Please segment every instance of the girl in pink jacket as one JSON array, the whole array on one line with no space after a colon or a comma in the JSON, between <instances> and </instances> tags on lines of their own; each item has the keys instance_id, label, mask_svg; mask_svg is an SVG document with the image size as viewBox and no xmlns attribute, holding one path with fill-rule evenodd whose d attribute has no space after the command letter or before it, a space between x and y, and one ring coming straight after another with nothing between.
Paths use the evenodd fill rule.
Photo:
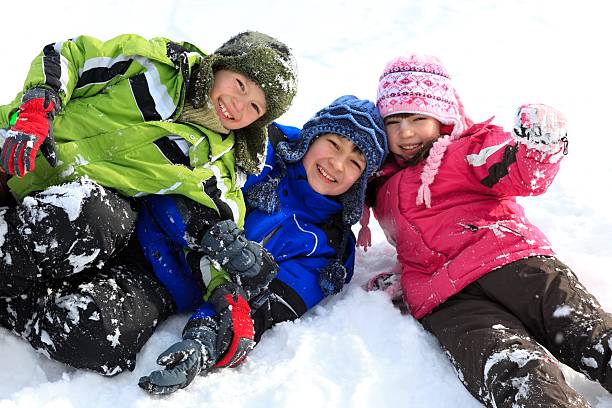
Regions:
<instances>
[{"instance_id":1,"label":"girl in pink jacket","mask_svg":"<svg viewBox=\"0 0 612 408\"><path fill-rule=\"evenodd\" d=\"M559 112L544 105L524 105L519 108L514 129L509 133L488 121L474 125L468 118L445 69L437 58L413 55L394 59L387 64L379 83L377 105L385 123L391 155L369 186L369 203L388 240L396 247L401 272L400 279L404 302L413 316L439 340L467 389L482 403L491 407L539 406L554 407L587 407L589 403L567 384L558 364L558 360L602 384L608 391L612 391L612 318L586 290L567 266L557 260L548 240L538 228L529 222L515 197L543 194L554 178L567 151L565 120Z\"/></svg>"}]
</instances>

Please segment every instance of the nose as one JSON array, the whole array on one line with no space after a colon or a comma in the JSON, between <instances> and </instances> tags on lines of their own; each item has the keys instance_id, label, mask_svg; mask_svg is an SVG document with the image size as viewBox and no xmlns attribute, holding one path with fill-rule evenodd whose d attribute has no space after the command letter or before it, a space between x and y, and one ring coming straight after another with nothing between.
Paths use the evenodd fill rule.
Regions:
<instances>
[{"instance_id":1,"label":"nose","mask_svg":"<svg viewBox=\"0 0 612 408\"><path fill-rule=\"evenodd\" d=\"M242 95L239 95L234 98L233 102L235 110L236 113L241 116L243 115L244 108L248 102L247 103L246 97Z\"/></svg>"},{"instance_id":2,"label":"nose","mask_svg":"<svg viewBox=\"0 0 612 408\"><path fill-rule=\"evenodd\" d=\"M403 118L400 123L399 132L402 137L407 137L412 136L414 132L413 131L412 127L407 119Z\"/></svg>"},{"instance_id":3,"label":"nose","mask_svg":"<svg viewBox=\"0 0 612 408\"><path fill-rule=\"evenodd\" d=\"M343 172L345 165L345 161L346 159L344 157L336 156L331 159L331 164L335 171L340 173Z\"/></svg>"}]
</instances>

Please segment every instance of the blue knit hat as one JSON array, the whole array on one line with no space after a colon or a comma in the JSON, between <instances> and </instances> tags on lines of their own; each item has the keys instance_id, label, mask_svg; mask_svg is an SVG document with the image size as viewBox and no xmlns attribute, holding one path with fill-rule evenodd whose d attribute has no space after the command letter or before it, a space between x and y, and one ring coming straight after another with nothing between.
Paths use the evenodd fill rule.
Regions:
<instances>
[{"instance_id":1,"label":"blue knit hat","mask_svg":"<svg viewBox=\"0 0 612 408\"><path fill-rule=\"evenodd\" d=\"M285 162L296 162L302 159L313 140L325 133L334 133L340 135L353 142L363 154L366 160L366 168L360 177L348 191L338 197L344 208L342 214L344 225L354 225L360 218L363 206L367 181L370 176L374 174L385 159L387 152L387 141L383 121L376 107L371 101L359 99L351 94L339 98L315 114L303 127L298 138L294 143L286 142L279 143L277 147L277 153Z\"/></svg>"}]
</instances>

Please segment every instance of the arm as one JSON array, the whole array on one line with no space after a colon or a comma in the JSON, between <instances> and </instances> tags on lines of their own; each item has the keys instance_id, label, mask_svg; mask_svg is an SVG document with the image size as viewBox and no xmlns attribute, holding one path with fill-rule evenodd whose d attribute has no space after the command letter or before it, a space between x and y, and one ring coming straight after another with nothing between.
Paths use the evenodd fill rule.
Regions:
<instances>
[{"instance_id":1,"label":"arm","mask_svg":"<svg viewBox=\"0 0 612 408\"><path fill-rule=\"evenodd\" d=\"M264 332L281 322L295 320L322 301L327 295L323 286L327 286L322 281L322 271L332 263L339 260L332 251L324 250L317 256L307 256L303 253L289 257L277 256L283 259L279 264L280 273L270 284L267 290L261 295L250 302L253 311L252 315L255 326L255 340L258 342ZM338 277L336 290L331 293L338 293L345 284L351 280L354 268L355 240L351 233L342 258L344 273Z\"/></svg>"},{"instance_id":2,"label":"arm","mask_svg":"<svg viewBox=\"0 0 612 408\"><path fill-rule=\"evenodd\" d=\"M517 112L514 129L511 134L494 131L489 133L485 132L472 138L473 144L467 157L467 161L480 183L499 195L520 196L539 195L546 191L559 169L562 157L567 153L566 148L567 141L564 117L557 111L544 105L523 105Z\"/></svg>"},{"instance_id":3,"label":"arm","mask_svg":"<svg viewBox=\"0 0 612 408\"><path fill-rule=\"evenodd\" d=\"M254 345L253 322L250 317L251 310L243 292L238 285L227 284L218 287L210 298L210 303L205 304L197 310L188 322L183 331L183 340L171 346L158 357L157 363L166 367L164 369L155 371L139 380L139 386L149 392L155 394L168 394L189 385L198 374L206 374L211 368L226 367L234 367L240 364Z\"/></svg>"},{"instance_id":4,"label":"arm","mask_svg":"<svg viewBox=\"0 0 612 408\"><path fill-rule=\"evenodd\" d=\"M203 281L206 300L217 285L233 281L241 285L249 298L260 292L274 277L278 270L276 263L270 254L259 244L245 239L243 231L230 220L224 220L212 209L181 196L165 196L155 195L141 199L143 203L137 226L138 237L145 255L152 265L157 276L171 292L179 310L186 310L194 297L194 279ZM206 256L210 262L201 262L202 256Z\"/></svg>"},{"instance_id":5,"label":"arm","mask_svg":"<svg viewBox=\"0 0 612 408\"><path fill-rule=\"evenodd\" d=\"M160 39L149 40L133 34L127 34L118 36L107 41L102 41L89 36L80 36L75 38L46 45L41 53L33 60L24 85L24 92L33 88L44 88L52 90L59 95L63 107L73 98L87 97L100 93L110 85L123 78L129 78L139 73L147 71L148 60L153 59L172 65L166 54L166 40Z\"/></svg>"},{"instance_id":6,"label":"arm","mask_svg":"<svg viewBox=\"0 0 612 408\"><path fill-rule=\"evenodd\" d=\"M3 113L10 116L11 127L2 153L1 162L2 166L8 173L23 176L34 169L36 155L39 148L52 166L57 165L52 129L53 118L74 98L92 96L105 90L111 85L140 73L157 70L153 63L140 54L155 55L158 61L172 65L167 57L164 61L159 54L159 48L165 50L161 39L149 41L134 35L124 35L105 42L86 36L47 45L32 63L24 84L23 95L9 110L3 109Z\"/></svg>"}]
</instances>

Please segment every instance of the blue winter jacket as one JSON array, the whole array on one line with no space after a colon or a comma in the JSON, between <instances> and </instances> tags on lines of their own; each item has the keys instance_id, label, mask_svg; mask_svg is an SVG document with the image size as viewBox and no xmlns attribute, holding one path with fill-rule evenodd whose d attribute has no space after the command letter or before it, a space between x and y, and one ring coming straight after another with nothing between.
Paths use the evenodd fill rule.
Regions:
<instances>
[{"instance_id":1,"label":"blue winter jacket","mask_svg":"<svg viewBox=\"0 0 612 408\"><path fill-rule=\"evenodd\" d=\"M303 165L299 162L287 165L285 175L280 181L277 192L281 205L280 211L270 214L247 207L244 229L248 239L262 243L273 256L279 267L279 273L271 284L264 300L260 296L254 309L263 308L259 313L254 313L259 338L262 331L283 320L293 320L325 298L318 283L319 270L336 257L340 257L347 271L346 283L351 279L354 265L355 241L352 232L344 230L339 222L342 208L339 202L321 195L310 188ZM137 226L137 235L146 258L151 262L156 275L174 299L178 312L195 311L192 319L214 314L212 307L203 300L207 282L198 269L199 262L190 261L188 254L194 253L185 250L189 245L188 241L199 234L190 230L195 221L203 216L196 217L192 213L196 207L187 207L183 198L174 196L152 196L144 198ZM271 141L268 147L265 169L260 175L248 178L243 190L278 173L279 169L275 162L274 147ZM300 129L274 124L290 140L299 137ZM349 234L341 256L337 254L343 233ZM262 321L256 322L259 315Z\"/></svg>"}]
</instances>

